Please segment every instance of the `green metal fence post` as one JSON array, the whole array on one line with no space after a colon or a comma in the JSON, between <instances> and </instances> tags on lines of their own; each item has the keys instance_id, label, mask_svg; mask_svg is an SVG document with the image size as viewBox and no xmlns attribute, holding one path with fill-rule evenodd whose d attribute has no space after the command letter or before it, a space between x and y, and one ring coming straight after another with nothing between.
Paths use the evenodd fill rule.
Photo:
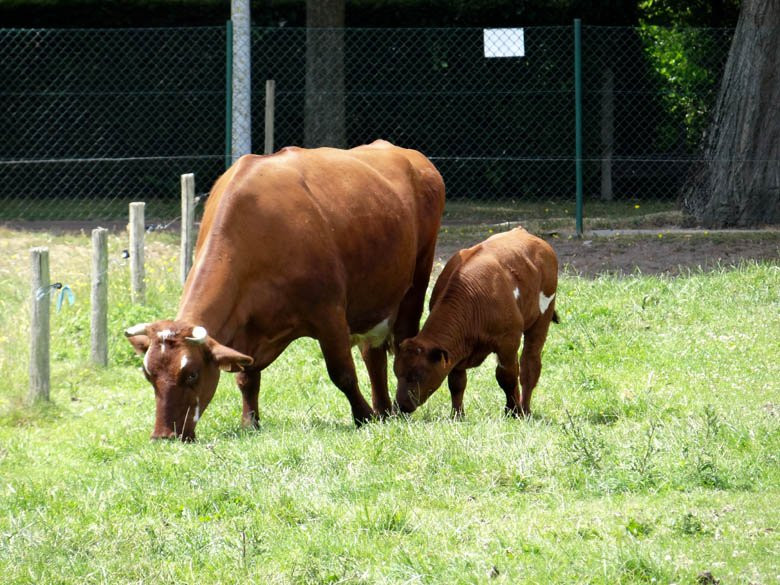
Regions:
<instances>
[{"instance_id":1,"label":"green metal fence post","mask_svg":"<svg viewBox=\"0 0 780 585\"><path fill-rule=\"evenodd\" d=\"M578 238L583 236L583 186L582 133L582 66L581 43L581 19L574 19L574 69L575 91L575 161L576 183L576 230Z\"/></svg>"},{"instance_id":2,"label":"green metal fence post","mask_svg":"<svg viewBox=\"0 0 780 585\"><path fill-rule=\"evenodd\" d=\"M229 168L232 163L232 78L233 46L233 33L232 20L226 21L226 64L225 97L226 106L225 115L225 169Z\"/></svg>"}]
</instances>

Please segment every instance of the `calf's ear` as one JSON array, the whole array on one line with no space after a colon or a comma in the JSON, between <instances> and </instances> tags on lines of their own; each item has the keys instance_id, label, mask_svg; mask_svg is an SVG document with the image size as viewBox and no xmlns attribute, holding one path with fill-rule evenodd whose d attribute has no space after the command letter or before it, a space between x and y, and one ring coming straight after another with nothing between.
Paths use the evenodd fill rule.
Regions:
<instances>
[{"instance_id":1,"label":"calf's ear","mask_svg":"<svg viewBox=\"0 0 780 585\"><path fill-rule=\"evenodd\" d=\"M440 362L442 366L446 366L449 361L448 353L445 349L441 348L434 348L429 351L428 356L429 361L435 364Z\"/></svg>"},{"instance_id":2,"label":"calf's ear","mask_svg":"<svg viewBox=\"0 0 780 585\"><path fill-rule=\"evenodd\" d=\"M243 371L245 367L251 365L254 361L252 357L248 356L219 343L210 338L207 344L212 355L217 362L220 369L227 372L236 372Z\"/></svg>"}]
</instances>

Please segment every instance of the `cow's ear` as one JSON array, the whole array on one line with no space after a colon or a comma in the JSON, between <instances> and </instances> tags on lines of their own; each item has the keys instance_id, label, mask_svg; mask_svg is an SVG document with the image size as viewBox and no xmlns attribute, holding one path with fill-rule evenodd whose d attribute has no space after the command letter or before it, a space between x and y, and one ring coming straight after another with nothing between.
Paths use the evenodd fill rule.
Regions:
<instances>
[{"instance_id":1,"label":"cow's ear","mask_svg":"<svg viewBox=\"0 0 780 585\"><path fill-rule=\"evenodd\" d=\"M229 372L236 372L243 371L243 369L253 363L253 358L221 344L209 338L208 346L211 353L221 370Z\"/></svg>"},{"instance_id":2,"label":"cow's ear","mask_svg":"<svg viewBox=\"0 0 780 585\"><path fill-rule=\"evenodd\" d=\"M144 335L136 335L128 338L128 340L131 344L138 355L145 355L150 345L150 341L148 336Z\"/></svg>"},{"instance_id":3,"label":"cow's ear","mask_svg":"<svg viewBox=\"0 0 780 585\"><path fill-rule=\"evenodd\" d=\"M124 332L125 336L126 336L136 352L140 355L144 355L148 350L150 343L150 339L147 334L149 326L149 323L143 323L127 328Z\"/></svg>"},{"instance_id":4,"label":"cow's ear","mask_svg":"<svg viewBox=\"0 0 780 585\"><path fill-rule=\"evenodd\" d=\"M429 362L436 364L441 363L442 366L446 366L449 361L448 353L445 349L441 348L434 348L429 351L428 356Z\"/></svg>"}]
</instances>

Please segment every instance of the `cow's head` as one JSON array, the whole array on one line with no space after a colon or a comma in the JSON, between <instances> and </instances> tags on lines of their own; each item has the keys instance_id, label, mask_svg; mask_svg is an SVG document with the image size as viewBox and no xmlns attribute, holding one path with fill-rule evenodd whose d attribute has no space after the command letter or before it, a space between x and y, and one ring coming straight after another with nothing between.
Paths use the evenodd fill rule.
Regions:
<instances>
[{"instance_id":1,"label":"cow's head","mask_svg":"<svg viewBox=\"0 0 780 585\"><path fill-rule=\"evenodd\" d=\"M425 402L428 398L442 383L449 372L450 366L448 351L413 338L405 340L401 343L394 362L394 371L398 381L396 399L399 408L402 412L410 413Z\"/></svg>"},{"instance_id":2,"label":"cow's head","mask_svg":"<svg viewBox=\"0 0 780 585\"><path fill-rule=\"evenodd\" d=\"M154 387L156 403L156 417L152 438L180 438L185 441L193 440L196 436L194 430L197 422L213 397L219 379L220 369L227 371L239 371L253 362L252 358L220 344L210 337L204 328L177 321L159 321L154 323L139 324L126 330L125 334L138 354L144 356L143 363L144 374Z\"/></svg>"}]
</instances>

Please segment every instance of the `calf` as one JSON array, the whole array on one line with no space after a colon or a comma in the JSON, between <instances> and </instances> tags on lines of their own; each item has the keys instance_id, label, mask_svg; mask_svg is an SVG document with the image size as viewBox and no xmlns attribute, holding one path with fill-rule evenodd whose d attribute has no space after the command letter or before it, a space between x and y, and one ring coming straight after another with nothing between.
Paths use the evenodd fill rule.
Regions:
<instances>
[{"instance_id":1,"label":"calf","mask_svg":"<svg viewBox=\"0 0 780 585\"><path fill-rule=\"evenodd\" d=\"M419 334L402 342L394 364L394 370L398 380L396 399L400 411L409 413L425 402L447 376L454 416L463 415L463 395L467 381L466 370L481 364L490 352L497 355L496 379L506 395L506 412L515 415L529 415L532 392L538 381L541 369L541 354L551 320L558 322L554 307L557 282L558 260L550 245L520 227L491 237L476 246L459 251L447 262L434 287L430 303L430 315ZM518 353L524 335L522 355L518 366ZM522 397L518 387L518 378L522 389Z\"/></svg>"}]
</instances>

